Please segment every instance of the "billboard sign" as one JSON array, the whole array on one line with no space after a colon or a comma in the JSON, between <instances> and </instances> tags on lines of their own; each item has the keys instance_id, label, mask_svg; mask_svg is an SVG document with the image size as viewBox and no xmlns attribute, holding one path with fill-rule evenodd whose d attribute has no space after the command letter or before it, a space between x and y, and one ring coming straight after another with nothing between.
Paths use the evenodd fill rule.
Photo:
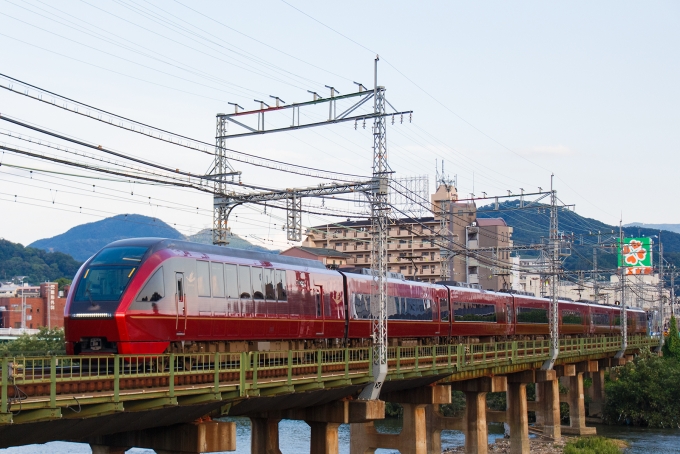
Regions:
<instances>
[{"instance_id":1,"label":"billboard sign","mask_svg":"<svg viewBox=\"0 0 680 454\"><path fill-rule=\"evenodd\" d=\"M618 253L618 267L623 269L626 275L652 274L653 269L652 254L652 240L647 236L642 238L624 238L623 245L619 244Z\"/></svg>"}]
</instances>

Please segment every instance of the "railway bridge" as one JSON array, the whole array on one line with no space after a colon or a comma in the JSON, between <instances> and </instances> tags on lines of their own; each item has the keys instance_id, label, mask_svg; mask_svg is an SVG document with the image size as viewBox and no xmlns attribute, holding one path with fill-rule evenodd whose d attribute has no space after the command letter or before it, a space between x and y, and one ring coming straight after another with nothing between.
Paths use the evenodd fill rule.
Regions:
<instances>
[{"instance_id":1,"label":"railway bridge","mask_svg":"<svg viewBox=\"0 0 680 454\"><path fill-rule=\"evenodd\" d=\"M658 339L630 335L624 357L613 358L621 348L621 337L561 339L560 353L553 371L539 370L549 355L549 341L523 341L388 348L389 372L379 401L357 401L356 396L372 379L372 348L357 348L272 352L204 352L192 354L89 356L5 357L1 360L0 447L66 440L90 443L94 453L121 453L132 446L153 449L158 453L192 454L236 449L235 423L219 421L222 416L248 416L252 422L251 452L255 454L278 454L278 422L282 419L305 420L311 427L310 453L338 453L338 425L350 424L351 453L367 453L379 448L395 448L403 454L441 453L441 430L453 429L464 432L467 453L487 453L487 422L508 422L511 428L511 452L529 453L527 411L534 411L545 436L558 439L563 433L587 435L595 431L585 426L583 376L587 373L593 378L591 413L602 405L605 369L624 364L643 348L658 346ZM384 418L384 402L398 402L404 407L403 430L399 435L378 434L372 421ZM461 418L445 417L438 411L441 404L450 403L452 389L465 392L466 412ZM495 412L486 409L486 393L507 392L507 411ZM569 402L570 427L560 426L559 400ZM526 384L536 383L538 401L526 401ZM558 379L568 384L569 394L560 397Z\"/></svg>"}]
</instances>

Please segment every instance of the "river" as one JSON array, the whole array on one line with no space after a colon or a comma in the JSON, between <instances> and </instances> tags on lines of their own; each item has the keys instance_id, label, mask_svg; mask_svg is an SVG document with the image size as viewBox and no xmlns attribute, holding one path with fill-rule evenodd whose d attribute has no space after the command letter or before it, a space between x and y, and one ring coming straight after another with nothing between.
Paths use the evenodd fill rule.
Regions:
<instances>
[{"instance_id":1,"label":"river","mask_svg":"<svg viewBox=\"0 0 680 454\"><path fill-rule=\"evenodd\" d=\"M680 453L680 430L643 429L615 426L597 426L599 434L607 437L616 438L628 441L632 445L625 454L642 454L655 453L659 454L674 453ZM310 428L304 422L285 420L279 424L280 444L282 454L300 454L309 452ZM0 449L0 454L90 454L91 450L87 444L59 442L54 442L43 445L33 445L4 449ZM250 450L250 424L247 418L225 418L237 423L237 454L248 454ZM456 447L463 445L464 438L461 432L453 431L443 431L442 436L442 445L444 449ZM379 431L387 433L398 433L401 428L401 421L397 419L388 419L376 422ZM339 430L340 454L349 454L349 426L343 424ZM489 429L489 442L493 443L496 438L502 436L502 426L490 424ZM127 454L153 454L152 450L138 449L130 449ZM383 454L391 454L397 451L380 449L375 452Z\"/></svg>"}]
</instances>

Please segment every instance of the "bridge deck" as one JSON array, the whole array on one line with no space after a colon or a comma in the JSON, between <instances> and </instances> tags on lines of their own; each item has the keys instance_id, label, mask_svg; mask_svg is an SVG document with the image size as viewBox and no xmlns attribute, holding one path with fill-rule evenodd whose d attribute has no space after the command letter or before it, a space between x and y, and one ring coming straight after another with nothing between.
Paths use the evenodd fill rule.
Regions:
<instances>
[{"instance_id":1,"label":"bridge deck","mask_svg":"<svg viewBox=\"0 0 680 454\"><path fill-rule=\"evenodd\" d=\"M139 355L20 357L2 359L0 407L0 425L19 424L63 418L92 418L116 412L147 410L172 406L222 402L226 405L245 398L270 396L361 385L372 381L372 348L348 348L324 350L228 353L216 352L158 355ZM388 381L405 380L424 376L441 377L448 381L462 380L476 376L507 373L538 367L549 355L549 341L519 341L482 344L461 344L409 347L390 347L388 351L389 365ZM621 348L620 337L562 339L558 364L610 356ZM658 339L638 336L628 338L628 352L658 345Z\"/></svg>"}]
</instances>

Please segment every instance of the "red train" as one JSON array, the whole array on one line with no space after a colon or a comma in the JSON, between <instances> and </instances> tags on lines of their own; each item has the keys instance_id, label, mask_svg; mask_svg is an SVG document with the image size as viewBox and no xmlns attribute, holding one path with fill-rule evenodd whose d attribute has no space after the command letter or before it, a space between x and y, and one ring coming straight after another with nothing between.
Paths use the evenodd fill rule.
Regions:
<instances>
[{"instance_id":1,"label":"red train","mask_svg":"<svg viewBox=\"0 0 680 454\"><path fill-rule=\"evenodd\" d=\"M250 349L286 349L313 346L367 345L370 332L371 275L326 269L321 262L264 253L157 238L138 238L111 243L86 262L77 273L65 309L66 350L71 354L119 353L124 354L207 351L244 351ZM548 337L549 300L530 296L466 288L453 283L432 284L405 280L398 274L388 278L388 333L391 343L405 345ZM560 334L567 336L594 336L620 332L620 308L584 302L560 301ZM634 334L647 332L647 315L639 309L628 309L628 332Z\"/></svg>"}]
</instances>

